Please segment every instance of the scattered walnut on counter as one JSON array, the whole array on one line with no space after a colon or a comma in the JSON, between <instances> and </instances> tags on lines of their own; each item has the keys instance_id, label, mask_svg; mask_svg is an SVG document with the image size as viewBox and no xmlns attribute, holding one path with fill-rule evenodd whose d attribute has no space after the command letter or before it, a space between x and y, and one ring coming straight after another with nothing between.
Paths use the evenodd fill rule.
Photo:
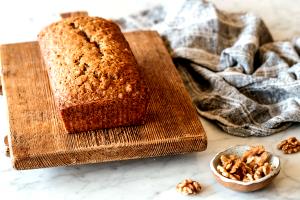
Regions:
<instances>
[{"instance_id":1,"label":"scattered walnut on counter","mask_svg":"<svg viewBox=\"0 0 300 200\"><path fill-rule=\"evenodd\" d=\"M4 142L5 146L6 146L10 145L8 143L8 136L6 134L4 137Z\"/></svg>"},{"instance_id":2,"label":"scattered walnut on counter","mask_svg":"<svg viewBox=\"0 0 300 200\"><path fill-rule=\"evenodd\" d=\"M6 148L6 152L5 153L7 157L10 157L10 154L8 141L8 137L7 134L4 138L4 143Z\"/></svg>"},{"instance_id":3,"label":"scattered walnut on counter","mask_svg":"<svg viewBox=\"0 0 300 200\"><path fill-rule=\"evenodd\" d=\"M7 157L10 157L10 154L9 147L6 147L6 152L5 153Z\"/></svg>"},{"instance_id":4,"label":"scattered walnut on counter","mask_svg":"<svg viewBox=\"0 0 300 200\"><path fill-rule=\"evenodd\" d=\"M278 149L282 150L285 154L289 154L296 153L300 151L300 141L295 137L291 137L287 139L280 142L277 146Z\"/></svg>"},{"instance_id":5,"label":"scattered walnut on counter","mask_svg":"<svg viewBox=\"0 0 300 200\"><path fill-rule=\"evenodd\" d=\"M243 154L240 158L235 155L222 155L220 158L220 163L217 167L218 172L223 176L234 180L245 181L243 182L253 181L261 178L267 175L272 171L272 167L269 162L270 154L266 152L263 146L255 146L250 149Z\"/></svg>"},{"instance_id":6,"label":"scattered walnut on counter","mask_svg":"<svg viewBox=\"0 0 300 200\"><path fill-rule=\"evenodd\" d=\"M187 179L182 182L178 184L177 183L176 190L179 192L187 195L198 194L201 190L201 185L196 181L194 181L190 179Z\"/></svg>"}]
</instances>

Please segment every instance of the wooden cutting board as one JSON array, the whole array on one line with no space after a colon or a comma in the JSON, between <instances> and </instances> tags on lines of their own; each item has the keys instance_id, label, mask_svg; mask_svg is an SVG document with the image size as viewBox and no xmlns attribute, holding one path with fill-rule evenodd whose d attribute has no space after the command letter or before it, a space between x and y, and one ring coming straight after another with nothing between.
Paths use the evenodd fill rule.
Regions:
<instances>
[{"instance_id":1,"label":"wooden cutting board","mask_svg":"<svg viewBox=\"0 0 300 200\"><path fill-rule=\"evenodd\" d=\"M177 154L205 150L207 145L207 139L195 109L179 75L159 35L155 32L145 31L124 33L137 60L150 92L150 100L146 123L140 126L123 127L86 132L75 134L67 134L64 129L63 124L57 113L44 65L42 60L37 42L2 45L0 49L1 56L3 93L6 97L8 109L10 133L8 137L11 157L14 168L19 169L28 169L100 162L141 158Z\"/></svg>"}]
</instances>

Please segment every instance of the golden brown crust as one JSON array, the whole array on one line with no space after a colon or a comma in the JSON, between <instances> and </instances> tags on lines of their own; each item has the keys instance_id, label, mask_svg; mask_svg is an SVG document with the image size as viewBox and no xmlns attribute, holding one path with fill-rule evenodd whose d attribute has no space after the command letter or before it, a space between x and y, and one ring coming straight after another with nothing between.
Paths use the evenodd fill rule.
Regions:
<instances>
[{"instance_id":1,"label":"golden brown crust","mask_svg":"<svg viewBox=\"0 0 300 200\"><path fill-rule=\"evenodd\" d=\"M116 24L110 21L101 18L84 16L85 17L71 17L56 23L52 24L41 31L38 37L40 46L48 72L55 99L68 131L75 132L101 128L108 128L118 126L135 124L141 122L146 110L147 102L147 90L139 74L136 61L125 38ZM126 116L129 112L133 117Z\"/></svg>"}]
</instances>

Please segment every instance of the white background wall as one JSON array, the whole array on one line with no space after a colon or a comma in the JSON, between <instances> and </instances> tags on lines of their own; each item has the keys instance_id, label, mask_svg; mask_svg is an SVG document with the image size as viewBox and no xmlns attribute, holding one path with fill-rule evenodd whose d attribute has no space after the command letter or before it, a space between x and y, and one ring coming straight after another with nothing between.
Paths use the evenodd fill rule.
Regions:
<instances>
[{"instance_id":1,"label":"white background wall","mask_svg":"<svg viewBox=\"0 0 300 200\"><path fill-rule=\"evenodd\" d=\"M8 43L35 40L37 34L41 28L54 21L59 19L59 13L64 12L80 10L87 10L92 15L96 15L107 18L117 18L142 9L148 8L160 2L174 1L176 0L0 0L0 43ZM283 39L290 38L295 34L300 35L300 13L297 9L300 5L300 0L210 0L216 4L218 8L230 11L251 11L262 17L265 21L268 27L270 27L275 39ZM276 10L276 14L274 14L274 10Z\"/></svg>"}]
</instances>

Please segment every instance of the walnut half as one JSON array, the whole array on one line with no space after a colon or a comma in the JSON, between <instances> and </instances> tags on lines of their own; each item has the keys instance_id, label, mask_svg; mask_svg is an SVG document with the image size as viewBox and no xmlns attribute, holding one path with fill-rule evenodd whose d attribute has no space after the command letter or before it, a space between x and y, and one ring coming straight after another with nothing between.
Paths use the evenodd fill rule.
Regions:
<instances>
[{"instance_id":1,"label":"walnut half","mask_svg":"<svg viewBox=\"0 0 300 200\"><path fill-rule=\"evenodd\" d=\"M296 153L300 151L300 141L295 137L291 137L287 139L280 142L277 146L278 149L283 151L285 154L289 154Z\"/></svg>"},{"instance_id":2,"label":"walnut half","mask_svg":"<svg viewBox=\"0 0 300 200\"><path fill-rule=\"evenodd\" d=\"M191 195L194 194L192 195L198 194L201 190L201 185L196 181L189 179L187 179L181 182L182 183L177 184L176 189L179 192L187 195Z\"/></svg>"}]
</instances>

